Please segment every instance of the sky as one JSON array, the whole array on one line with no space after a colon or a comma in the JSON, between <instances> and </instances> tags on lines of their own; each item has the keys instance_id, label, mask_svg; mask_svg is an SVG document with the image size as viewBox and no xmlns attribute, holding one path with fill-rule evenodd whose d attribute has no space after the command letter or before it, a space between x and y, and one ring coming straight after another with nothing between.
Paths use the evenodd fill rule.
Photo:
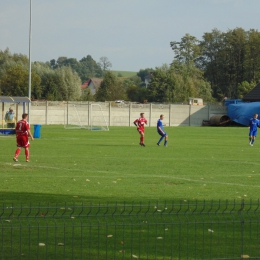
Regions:
<instances>
[{"instance_id":1,"label":"sky","mask_svg":"<svg viewBox=\"0 0 260 260\"><path fill-rule=\"evenodd\" d=\"M32 16L31 60L44 62L61 57L76 58L78 61L89 54L98 63L101 57L107 57L112 64L111 70L128 71L139 71L140 69L160 67L164 64L169 64L173 61L174 53L170 46L170 41L179 41L187 33L201 40L204 33L210 32L215 28L223 32L240 27L247 31L251 29L260 30L260 23L258 19L260 8L260 0L31 0ZM29 56L30 0L0 0L0 51L9 48L11 53L20 53Z\"/></svg>"}]
</instances>

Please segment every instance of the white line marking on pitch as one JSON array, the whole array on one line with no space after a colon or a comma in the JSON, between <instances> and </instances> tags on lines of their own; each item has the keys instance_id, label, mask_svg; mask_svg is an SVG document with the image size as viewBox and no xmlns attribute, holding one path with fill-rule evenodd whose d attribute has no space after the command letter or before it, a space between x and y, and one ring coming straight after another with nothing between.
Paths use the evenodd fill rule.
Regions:
<instances>
[{"instance_id":1,"label":"white line marking on pitch","mask_svg":"<svg viewBox=\"0 0 260 260\"><path fill-rule=\"evenodd\" d=\"M83 169L85 170L79 169L68 169L55 167L39 166L33 166L34 168L38 168L55 169L59 170L76 171L96 173L107 173L111 174L111 173L119 175L123 177L124 176L130 176L138 178L142 177L149 178L153 177L154 178L158 178L175 179L187 181L192 182L196 182L214 184L229 185L236 186L249 187L253 187L260 188L260 186L258 185L249 185L237 183L219 182L214 181L198 180L185 178L174 176L162 176L154 175L126 174L122 176L122 174L118 172L110 171L95 171L89 170ZM64 178L68 178L71 176L57 176L55 177ZM89 176L88 174L88 177L94 177L92 178L103 177L101 176ZM72 176L74 177L78 177L78 178L82 177L86 177L82 175L83 176ZM115 178L114 176L102 176L104 177L108 177ZM9 163L8 165L13 165ZM44 177L46 176L42 176L40 177Z\"/></svg>"}]
</instances>

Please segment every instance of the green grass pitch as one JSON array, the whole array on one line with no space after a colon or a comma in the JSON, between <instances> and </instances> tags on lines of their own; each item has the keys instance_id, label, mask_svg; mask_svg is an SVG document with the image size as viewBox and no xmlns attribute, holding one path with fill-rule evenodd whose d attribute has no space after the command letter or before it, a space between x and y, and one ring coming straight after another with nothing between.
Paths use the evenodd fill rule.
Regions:
<instances>
[{"instance_id":1,"label":"green grass pitch","mask_svg":"<svg viewBox=\"0 0 260 260\"><path fill-rule=\"evenodd\" d=\"M145 138L146 148L139 145L139 135L134 127L111 127L110 131L66 130L61 126L42 126L41 131L41 138L31 141L31 162L26 164L23 150L17 163L12 160L16 147L15 136L1 136L0 163L0 201L1 205L0 252L2 259L180 259L240 259L241 254L259 259L259 218L254 206L250 212L247 205L243 210L243 221L238 213L244 201L257 201L259 197L260 177L259 163L260 143L257 139L253 147L248 145L248 129L244 127L166 127L169 138L168 147L156 146L159 136L154 127L146 127ZM217 206L219 201L231 201L230 206ZM91 205L95 207L81 207L76 205ZM42 242L46 246L38 246ZM237 202L232 206L232 200ZM163 205L169 205L168 209Z\"/></svg>"},{"instance_id":2,"label":"green grass pitch","mask_svg":"<svg viewBox=\"0 0 260 260\"><path fill-rule=\"evenodd\" d=\"M127 202L169 201L216 200L223 200L258 199L258 191L260 187L260 173L259 166L260 144L257 139L253 148L248 143L248 129L244 127L228 127L224 128L204 127L166 127L169 137L168 147L157 147L156 143L159 137L154 127L146 127L145 138L146 147L139 146L139 135L134 127L111 127L109 132L81 130L66 130L61 126L43 126L41 130L41 138L31 141L30 151L31 155L30 163L25 162L24 149L21 153L18 164L12 161L16 145L14 136L1 136L0 165L1 169L0 180L0 203L45 203L82 202L86 203Z\"/></svg>"}]
</instances>

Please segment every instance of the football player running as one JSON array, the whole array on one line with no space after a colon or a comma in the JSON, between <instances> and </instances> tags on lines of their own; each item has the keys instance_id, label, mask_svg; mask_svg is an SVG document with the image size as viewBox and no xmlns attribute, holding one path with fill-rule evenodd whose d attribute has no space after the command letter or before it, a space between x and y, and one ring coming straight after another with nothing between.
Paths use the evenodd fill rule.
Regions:
<instances>
[{"instance_id":1,"label":"football player running","mask_svg":"<svg viewBox=\"0 0 260 260\"><path fill-rule=\"evenodd\" d=\"M145 117L144 118L144 113L140 113L140 118L137 119L133 122L136 127L137 127L137 131L139 132L140 136L140 142L139 144L144 147L145 147L144 141L144 137L145 125L147 125L147 121Z\"/></svg>"}]
</instances>

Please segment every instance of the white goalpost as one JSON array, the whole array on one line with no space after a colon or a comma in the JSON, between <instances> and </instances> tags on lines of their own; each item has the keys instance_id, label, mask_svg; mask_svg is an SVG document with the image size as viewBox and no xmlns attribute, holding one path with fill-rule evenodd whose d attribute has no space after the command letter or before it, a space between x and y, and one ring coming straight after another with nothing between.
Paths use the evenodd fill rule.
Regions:
<instances>
[{"instance_id":1,"label":"white goalpost","mask_svg":"<svg viewBox=\"0 0 260 260\"><path fill-rule=\"evenodd\" d=\"M109 131L109 129L107 121L103 110L101 105L93 103L92 104L80 103L79 104L75 103L70 103L68 102L66 107L65 105L64 116L64 128L67 129L85 129L93 131Z\"/></svg>"}]
</instances>

